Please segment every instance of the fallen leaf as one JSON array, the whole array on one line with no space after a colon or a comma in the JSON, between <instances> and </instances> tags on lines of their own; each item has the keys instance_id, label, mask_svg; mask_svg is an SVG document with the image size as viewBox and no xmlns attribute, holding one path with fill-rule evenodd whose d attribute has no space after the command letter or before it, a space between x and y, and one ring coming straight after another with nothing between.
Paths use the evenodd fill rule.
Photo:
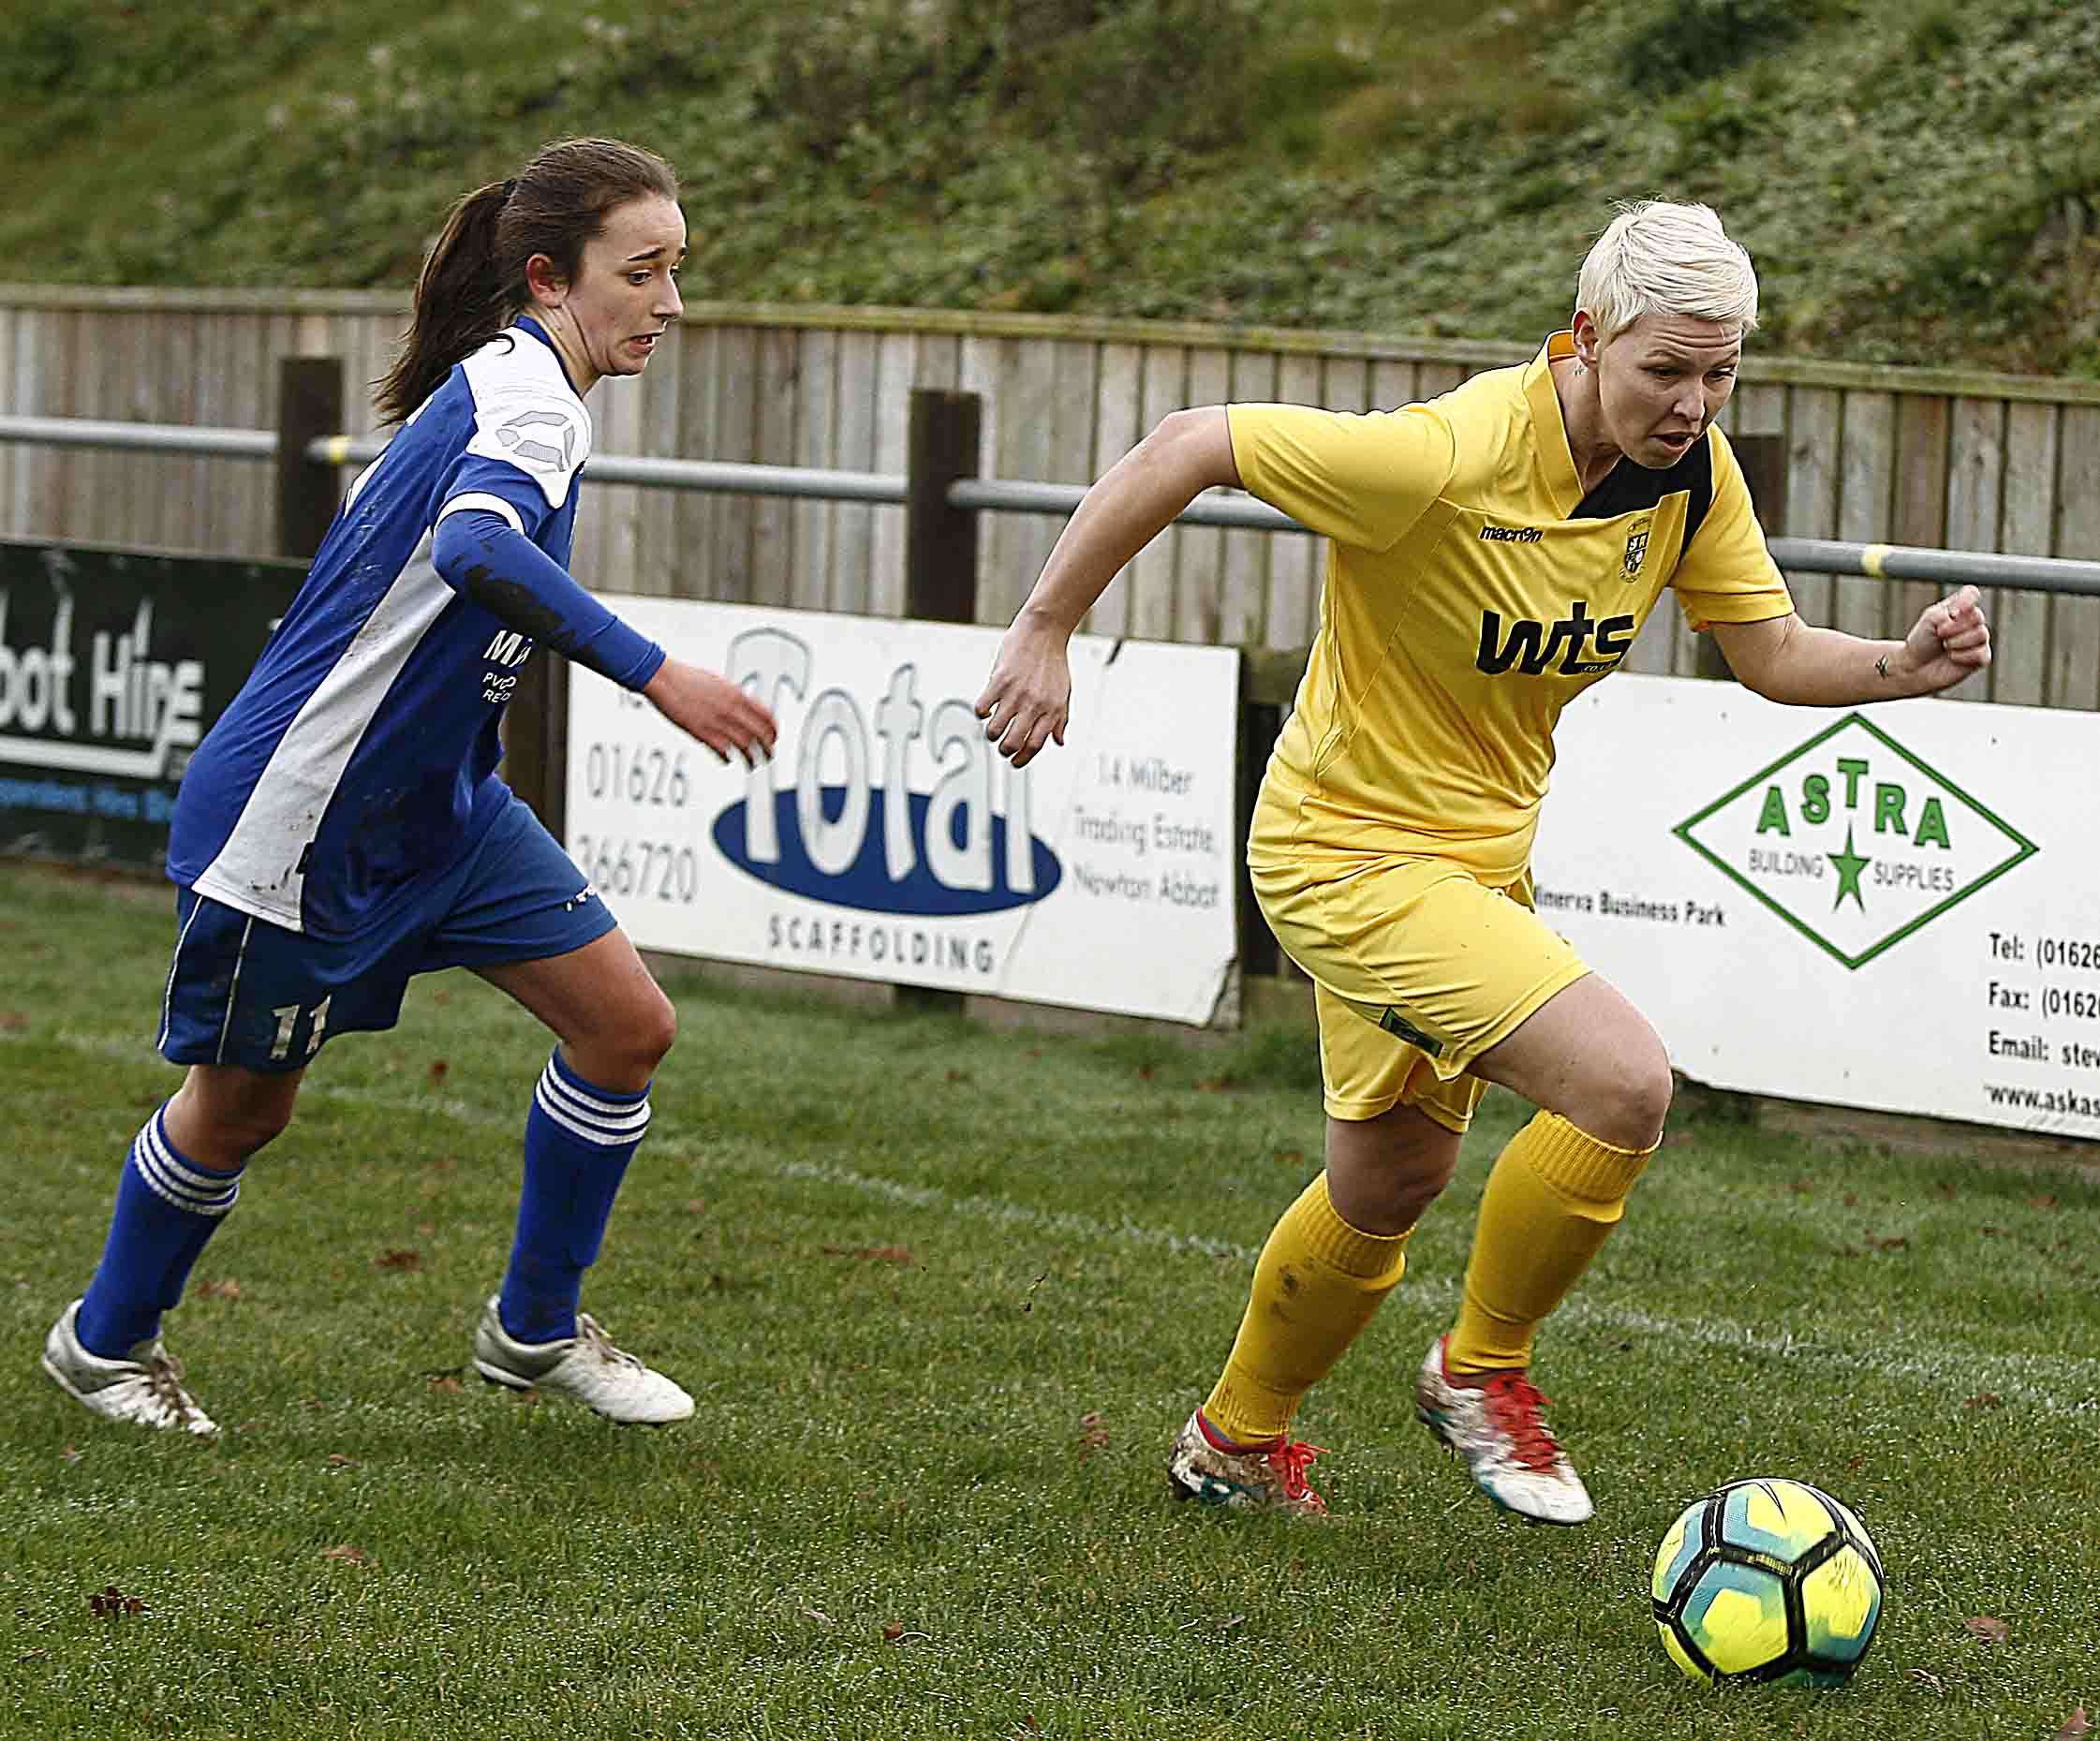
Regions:
<instances>
[{"instance_id":1,"label":"fallen leaf","mask_svg":"<svg viewBox=\"0 0 2100 1741\"><path fill-rule=\"evenodd\" d=\"M449 1072L449 1062L442 1057L432 1061L428 1069L428 1079L434 1087L444 1082Z\"/></svg>"},{"instance_id":2,"label":"fallen leaf","mask_svg":"<svg viewBox=\"0 0 2100 1741\"><path fill-rule=\"evenodd\" d=\"M2065 1721L2052 1741L2078 1741L2093 1733L2093 1726L2081 1704Z\"/></svg>"},{"instance_id":3,"label":"fallen leaf","mask_svg":"<svg viewBox=\"0 0 2100 1741\"><path fill-rule=\"evenodd\" d=\"M0 1011L0 1030L15 1031L26 1028L29 1025L29 1017L22 1012L12 1011Z\"/></svg>"},{"instance_id":4,"label":"fallen leaf","mask_svg":"<svg viewBox=\"0 0 2100 1741\"><path fill-rule=\"evenodd\" d=\"M1080 1436L1081 1451L1080 1457L1084 1460L1092 1449L1106 1449L1111 1441L1101 1412L1097 1410L1087 1412L1081 1417L1079 1424L1083 1430Z\"/></svg>"},{"instance_id":5,"label":"fallen leaf","mask_svg":"<svg viewBox=\"0 0 2100 1741\"><path fill-rule=\"evenodd\" d=\"M1848 1191L1842 1195L1841 1201L1842 1206L1849 1208L1856 1207L1858 1200L1856 1193Z\"/></svg>"},{"instance_id":6,"label":"fallen leaf","mask_svg":"<svg viewBox=\"0 0 2100 1741\"><path fill-rule=\"evenodd\" d=\"M208 1278L197 1282L191 1290L193 1296L202 1298L221 1298L236 1302L243 1297L243 1291L240 1283L234 1278Z\"/></svg>"},{"instance_id":7,"label":"fallen leaf","mask_svg":"<svg viewBox=\"0 0 2100 1741\"><path fill-rule=\"evenodd\" d=\"M136 1616L146 1612L148 1606L141 1599L124 1593L112 1583L99 1592L92 1595L88 1599L91 1612L98 1616Z\"/></svg>"},{"instance_id":8,"label":"fallen leaf","mask_svg":"<svg viewBox=\"0 0 2100 1741\"><path fill-rule=\"evenodd\" d=\"M2028 1200L2030 1207L2040 1211L2052 1210L2058 1206L2058 1198L2052 1194L2044 1194L2032 1197Z\"/></svg>"},{"instance_id":9,"label":"fallen leaf","mask_svg":"<svg viewBox=\"0 0 2100 1741\"><path fill-rule=\"evenodd\" d=\"M1279 1149L1272 1158L1279 1163L1288 1164L1296 1164L1303 1161L1304 1156L1302 1149Z\"/></svg>"},{"instance_id":10,"label":"fallen leaf","mask_svg":"<svg viewBox=\"0 0 2100 1741\"><path fill-rule=\"evenodd\" d=\"M1983 1643L1999 1645L2009 1643L2009 1627L2004 1620L1991 1616L1973 1616L1964 1619L1963 1625L1970 1633Z\"/></svg>"},{"instance_id":11,"label":"fallen leaf","mask_svg":"<svg viewBox=\"0 0 2100 1741\"><path fill-rule=\"evenodd\" d=\"M322 1549L321 1557L362 1566L370 1562L370 1556L362 1549L349 1543L340 1543Z\"/></svg>"},{"instance_id":12,"label":"fallen leaf","mask_svg":"<svg viewBox=\"0 0 2100 1741\"><path fill-rule=\"evenodd\" d=\"M329 1466L338 1468L354 1468L359 1467L357 1460L342 1453L330 1453L326 1460Z\"/></svg>"},{"instance_id":13,"label":"fallen leaf","mask_svg":"<svg viewBox=\"0 0 2100 1741\"><path fill-rule=\"evenodd\" d=\"M705 1200L699 1197L688 1199L684 1206L687 1213L694 1215L699 1215L704 1213L705 1207Z\"/></svg>"},{"instance_id":14,"label":"fallen leaf","mask_svg":"<svg viewBox=\"0 0 2100 1741\"><path fill-rule=\"evenodd\" d=\"M1944 1182L1932 1188L1933 1194L1945 1200L1952 1201L1957 1197L1957 1187L1952 1182Z\"/></svg>"},{"instance_id":15,"label":"fallen leaf","mask_svg":"<svg viewBox=\"0 0 2100 1741\"><path fill-rule=\"evenodd\" d=\"M1813 1180L1801 1178L1792 1182L1789 1188L1793 1193L1803 1195L1811 1194L1818 1188Z\"/></svg>"},{"instance_id":16,"label":"fallen leaf","mask_svg":"<svg viewBox=\"0 0 2100 1741\"><path fill-rule=\"evenodd\" d=\"M74 1445L68 1444L60 1454L63 1461L69 1465L76 1465L83 1459L84 1453Z\"/></svg>"},{"instance_id":17,"label":"fallen leaf","mask_svg":"<svg viewBox=\"0 0 2100 1741\"><path fill-rule=\"evenodd\" d=\"M407 1273L412 1273L421 1269L422 1260L421 1253L415 1249L389 1249L374 1260L374 1267L384 1270Z\"/></svg>"},{"instance_id":18,"label":"fallen leaf","mask_svg":"<svg viewBox=\"0 0 2100 1741\"><path fill-rule=\"evenodd\" d=\"M1926 1687L1932 1691L1937 1693L1945 1691L1944 1681L1922 1668L1912 1667L1904 1670L1904 1676Z\"/></svg>"},{"instance_id":19,"label":"fallen leaf","mask_svg":"<svg viewBox=\"0 0 2100 1741\"><path fill-rule=\"evenodd\" d=\"M826 1613L810 1607L802 1607L798 1611L806 1616L825 1625L836 1625L836 1620Z\"/></svg>"},{"instance_id":20,"label":"fallen leaf","mask_svg":"<svg viewBox=\"0 0 2100 1741\"><path fill-rule=\"evenodd\" d=\"M430 1369L423 1372L429 1389L435 1392L449 1393L459 1393L463 1388L461 1378L463 1367Z\"/></svg>"},{"instance_id":21,"label":"fallen leaf","mask_svg":"<svg viewBox=\"0 0 2100 1741\"><path fill-rule=\"evenodd\" d=\"M2003 1396L1996 1393L1986 1391L1968 1397L1965 1402L1965 1407L1974 1409L1984 1409L2001 1408L2004 1404Z\"/></svg>"},{"instance_id":22,"label":"fallen leaf","mask_svg":"<svg viewBox=\"0 0 2100 1741\"><path fill-rule=\"evenodd\" d=\"M969 1071L956 1068L949 1068L945 1073L945 1080L951 1084L970 1082L971 1077Z\"/></svg>"},{"instance_id":23,"label":"fallen leaf","mask_svg":"<svg viewBox=\"0 0 2100 1741\"><path fill-rule=\"evenodd\" d=\"M886 1642L895 1643L903 1637L905 1630L900 1622L887 1622L881 1628L881 1635Z\"/></svg>"}]
</instances>

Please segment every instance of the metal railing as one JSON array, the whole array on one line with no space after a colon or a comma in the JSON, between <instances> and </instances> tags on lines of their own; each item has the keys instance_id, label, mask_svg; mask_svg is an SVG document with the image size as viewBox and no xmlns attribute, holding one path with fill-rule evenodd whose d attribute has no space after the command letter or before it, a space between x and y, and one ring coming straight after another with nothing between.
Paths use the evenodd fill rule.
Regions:
<instances>
[{"instance_id":1,"label":"metal railing","mask_svg":"<svg viewBox=\"0 0 2100 1741\"><path fill-rule=\"evenodd\" d=\"M1796 572L2015 588L2047 594L2100 597L2100 561L1775 536L1767 543L1779 567ZM606 454L593 454L588 466L593 480L651 488L906 505L912 494L910 476L765 465ZM0 416L0 442L283 461L284 445L277 432L257 429L177 425L34 416ZM963 476L947 483L944 505L959 512L998 511L1069 515L1085 494L1086 486ZM1205 493L1177 518L1184 524L1275 531L1309 531L1297 521L1253 498ZM338 467L367 463L384 450L386 436L333 435L310 438L300 446L297 458L315 466Z\"/></svg>"}]
</instances>

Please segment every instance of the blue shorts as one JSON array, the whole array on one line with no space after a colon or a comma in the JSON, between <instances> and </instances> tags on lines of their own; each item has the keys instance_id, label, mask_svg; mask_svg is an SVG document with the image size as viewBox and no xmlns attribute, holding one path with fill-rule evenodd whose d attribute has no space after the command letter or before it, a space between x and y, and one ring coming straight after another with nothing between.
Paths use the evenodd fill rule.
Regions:
<instances>
[{"instance_id":1,"label":"blue shorts","mask_svg":"<svg viewBox=\"0 0 2100 1741\"><path fill-rule=\"evenodd\" d=\"M438 969L550 958L578 950L615 928L616 922L578 867L524 802L513 797L476 846L372 931L351 939L326 939L286 929L182 888L177 898L178 935L165 996L158 1049L173 1064L232 1065L263 1073L303 1069L325 1040L348 1031L381 1031L395 1025L409 977Z\"/></svg>"}]
</instances>

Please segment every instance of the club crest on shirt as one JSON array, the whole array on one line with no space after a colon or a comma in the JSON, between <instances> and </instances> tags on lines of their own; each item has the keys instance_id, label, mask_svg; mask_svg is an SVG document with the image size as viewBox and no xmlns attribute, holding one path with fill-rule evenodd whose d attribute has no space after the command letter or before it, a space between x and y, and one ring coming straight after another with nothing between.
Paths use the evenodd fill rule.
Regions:
<instances>
[{"instance_id":1,"label":"club crest on shirt","mask_svg":"<svg viewBox=\"0 0 2100 1741\"><path fill-rule=\"evenodd\" d=\"M1650 535L1650 522L1644 520L1636 524L1628 539L1625 549L1622 567L1622 578L1630 581L1637 577L1641 571Z\"/></svg>"},{"instance_id":2,"label":"club crest on shirt","mask_svg":"<svg viewBox=\"0 0 2100 1741\"><path fill-rule=\"evenodd\" d=\"M537 470L567 470L573 461L576 435L569 419L555 410L531 409L510 419L495 430L495 438L520 464ZM559 439L559 447L550 445L549 440L534 438L541 427Z\"/></svg>"}]
</instances>

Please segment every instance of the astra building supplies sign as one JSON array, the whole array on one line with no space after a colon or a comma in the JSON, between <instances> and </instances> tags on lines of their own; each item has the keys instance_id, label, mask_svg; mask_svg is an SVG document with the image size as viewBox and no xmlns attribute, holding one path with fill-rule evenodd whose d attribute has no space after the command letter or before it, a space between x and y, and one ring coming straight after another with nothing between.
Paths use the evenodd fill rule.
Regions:
<instances>
[{"instance_id":1,"label":"astra building supplies sign","mask_svg":"<svg viewBox=\"0 0 2100 1741\"><path fill-rule=\"evenodd\" d=\"M742 683L773 709L781 727L775 758L755 767L720 763L631 693L571 668L566 810L569 849L642 948L1206 1025L1217 1017L1235 964L1237 651L1076 636L1072 643L1072 715L1067 737L1018 771L996 753L973 710L1001 639L994 628L623 597L620 613L672 652Z\"/></svg>"},{"instance_id":2,"label":"astra building supplies sign","mask_svg":"<svg viewBox=\"0 0 2100 1741\"><path fill-rule=\"evenodd\" d=\"M2100 917L2091 894L2092 866L2100 861L2100 807L2064 799L2088 789L2100 757L2100 717L2081 712L1917 700L1847 711L1779 707L1730 683L1625 675L1588 691L1562 715L1558 762L1534 855L1540 911L1655 1023L1678 1068L1695 1080L1750 1093L2100 1138Z\"/></svg>"},{"instance_id":3,"label":"astra building supplies sign","mask_svg":"<svg viewBox=\"0 0 2100 1741\"><path fill-rule=\"evenodd\" d=\"M303 575L303 565L160 555L0 540L0 850L159 871L165 859L169 814L188 756L242 683Z\"/></svg>"}]
</instances>

